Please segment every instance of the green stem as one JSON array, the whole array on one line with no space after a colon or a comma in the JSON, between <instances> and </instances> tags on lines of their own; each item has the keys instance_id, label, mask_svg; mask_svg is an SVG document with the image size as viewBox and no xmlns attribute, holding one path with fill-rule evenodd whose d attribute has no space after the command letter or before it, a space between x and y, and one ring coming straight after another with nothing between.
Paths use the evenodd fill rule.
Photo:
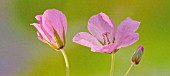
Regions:
<instances>
[{"instance_id":1,"label":"green stem","mask_svg":"<svg viewBox=\"0 0 170 76\"><path fill-rule=\"evenodd\" d=\"M131 65L124 75L125 76L127 76L130 71L134 65L134 63L131 64Z\"/></svg>"},{"instance_id":2,"label":"green stem","mask_svg":"<svg viewBox=\"0 0 170 76\"><path fill-rule=\"evenodd\" d=\"M62 49L59 50L63 53L61 54L63 54L66 66L66 76L69 76L70 72L69 68L69 64L67 56L64 50Z\"/></svg>"},{"instance_id":3,"label":"green stem","mask_svg":"<svg viewBox=\"0 0 170 76\"><path fill-rule=\"evenodd\" d=\"M114 70L114 51L111 55L111 65L110 72L110 76L113 76Z\"/></svg>"}]
</instances>

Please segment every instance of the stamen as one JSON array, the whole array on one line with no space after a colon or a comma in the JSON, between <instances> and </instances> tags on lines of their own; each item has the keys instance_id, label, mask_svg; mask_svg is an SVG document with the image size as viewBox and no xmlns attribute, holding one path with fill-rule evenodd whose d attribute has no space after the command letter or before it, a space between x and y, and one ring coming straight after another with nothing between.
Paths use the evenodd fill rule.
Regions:
<instances>
[{"instance_id":1,"label":"stamen","mask_svg":"<svg viewBox=\"0 0 170 76\"><path fill-rule=\"evenodd\" d=\"M103 34L104 46L106 43L105 36Z\"/></svg>"},{"instance_id":2,"label":"stamen","mask_svg":"<svg viewBox=\"0 0 170 76\"><path fill-rule=\"evenodd\" d=\"M109 44L110 44L109 37L108 39L108 34L111 34L108 32L104 33L103 33L104 45Z\"/></svg>"},{"instance_id":3,"label":"stamen","mask_svg":"<svg viewBox=\"0 0 170 76\"><path fill-rule=\"evenodd\" d=\"M113 39L113 44L115 40L115 36Z\"/></svg>"}]
</instances>

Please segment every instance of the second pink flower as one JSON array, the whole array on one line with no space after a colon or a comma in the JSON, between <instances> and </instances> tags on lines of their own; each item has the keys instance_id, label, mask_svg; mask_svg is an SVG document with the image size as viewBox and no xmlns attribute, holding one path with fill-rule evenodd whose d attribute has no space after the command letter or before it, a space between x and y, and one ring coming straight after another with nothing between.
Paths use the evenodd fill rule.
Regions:
<instances>
[{"instance_id":1,"label":"second pink flower","mask_svg":"<svg viewBox=\"0 0 170 76\"><path fill-rule=\"evenodd\" d=\"M89 19L88 24L88 29L91 34L90 34L86 32L81 32L75 35L74 39L73 37L73 42L86 46L92 49L91 50L91 51L96 52L101 52L112 53L112 52L117 50L121 48L121 47L125 47L130 45L136 42L139 38L139 34L137 33L135 33L138 28L140 24L140 22L130 19L132 18L127 18L119 24L118 28L116 28L112 20L107 15L103 13L99 13L99 14L93 16Z\"/></svg>"}]
</instances>

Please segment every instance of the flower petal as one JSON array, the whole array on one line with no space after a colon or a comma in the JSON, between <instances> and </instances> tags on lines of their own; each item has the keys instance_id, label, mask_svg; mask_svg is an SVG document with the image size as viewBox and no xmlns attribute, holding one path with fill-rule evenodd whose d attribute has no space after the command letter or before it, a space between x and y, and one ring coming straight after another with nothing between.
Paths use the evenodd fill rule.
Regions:
<instances>
[{"instance_id":1,"label":"flower petal","mask_svg":"<svg viewBox=\"0 0 170 76\"><path fill-rule=\"evenodd\" d=\"M127 18L127 19L121 22L117 29L115 39L115 44L116 42L119 46L124 47L132 44L137 41L139 37L138 36L140 35L136 34L135 33L135 32L138 28L140 24L140 22L130 19L132 18Z\"/></svg>"},{"instance_id":2,"label":"flower petal","mask_svg":"<svg viewBox=\"0 0 170 76\"><path fill-rule=\"evenodd\" d=\"M133 33L135 34L128 35L124 37L124 39L119 42L120 46L118 47L125 47L130 45L134 43L139 40L139 34L137 33Z\"/></svg>"},{"instance_id":3,"label":"flower petal","mask_svg":"<svg viewBox=\"0 0 170 76\"><path fill-rule=\"evenodd\" d=\"M44 42L43 37L40 33L41 32L37 32L38 39L43 42Z\"/></svg>"},{"instance_id":4,"label":"flower petal","mask_svg":"<svg viewBox=\"0 0 170 76\"><path fill-rule=\"evenodd\" d=\"M41 35L43 39L44 38L46 40L50 42L52 38L43 28L40 24L35 23L31 24L36 28Z\"/></svg>"},{"instance_id":5,"label":"flower petal","mask_svg":"<svg viewBox=\"0 0 170 76\"><path fill-rule=\"evenodd\" d=\"M35 18L38 20L39 24L42 24L42 15L37 15Z\"/></svg>"},{"instance_id":6,"label":"flower petal","mask_svg":"<svg viewBox=\"0 0 170 76\"><path fill-rule=\"evenodd\" d=\"M43 26L48 33L53 36L54 36L54 29L55 29L63 42L64 42L64 38L63 40L64 36L62 36L66 34L67 27L67 23L65 15L61 12L57 10L53 9L49 9L51 10L46 10L43 15L43 20L42 18L43 22Z\"/></svg>"},{"instance_id":7,"label":"flower petal","mask_svg":"<svg viewBox=\"0 0 170 76\"><path fill-rule=\"evenodd\" d=\"M118 49L118 45L113 43L112 44L106 45L103 47L102 48L102 49L96 51L96 52L100 52L111 53L116 50Z\"/></svg>"},{"instance_id":8,"label":"flower petal","mask_svg":"<svg viewBox=\"0 0 170 76\"><path fill-rule=\"evenodd\" d=\"M76 34L73 39L73 42L80 44L93 49L96 50L101 49L102 45L98 42L98 40L88 33L84 32L79 32L81 33Z\"/></svg>"},{"instance_id":9,"label":"flower petal","mask_svg":"<svg viewBox=\"0 0 170 76\"><path fill-rule=\"evenodd\" d=\"M111 19L105 14L104 13L100 13L100 14L95 15L90 18L88 22L88 29L93 36L94 36L102 42L104 43L103 36L103 34L108 33L108 37L111 42L112 42L115 35L115 26Z\"/></svg>"}]
</instances>

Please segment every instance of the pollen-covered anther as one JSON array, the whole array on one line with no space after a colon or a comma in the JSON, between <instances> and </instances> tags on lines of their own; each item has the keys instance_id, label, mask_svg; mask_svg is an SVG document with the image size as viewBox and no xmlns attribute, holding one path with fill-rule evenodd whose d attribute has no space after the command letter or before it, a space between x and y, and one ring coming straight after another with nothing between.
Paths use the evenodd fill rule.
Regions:
<instances>
[{"instance_id":1,"label":"pollen-covered anther","mask_svg":"<svg viewBox=\"0 0 170 76\"><path fill-rule=\"evenodd\" d=\"M109 44L110 44L110 42L108 36L110 33L108 32L106 32L102 34L104 42L104 45Z\"/></svg>"}]
</instances>

